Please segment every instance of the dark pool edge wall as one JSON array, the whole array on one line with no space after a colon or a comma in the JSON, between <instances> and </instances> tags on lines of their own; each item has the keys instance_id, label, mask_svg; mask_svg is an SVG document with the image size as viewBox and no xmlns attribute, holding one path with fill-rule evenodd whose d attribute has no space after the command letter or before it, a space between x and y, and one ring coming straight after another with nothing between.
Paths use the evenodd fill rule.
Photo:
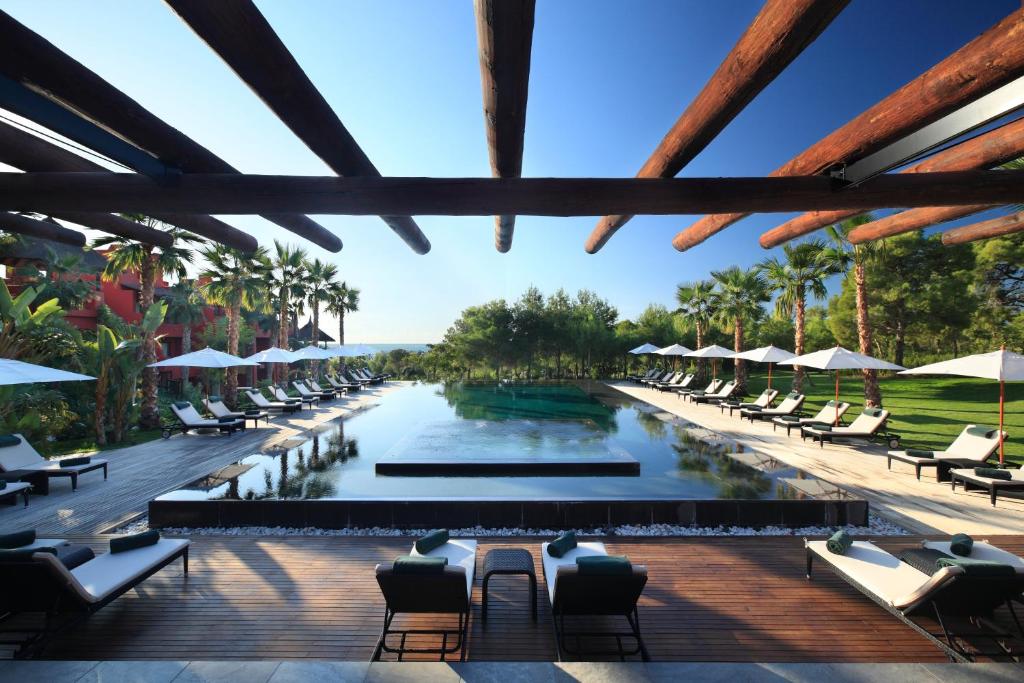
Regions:
<instances>
[{"instance_id":1,"label":"dark pool edge wall","mask_svg":"<svg viewBox=\"0 0 1024 683\"><path fill-rule=\"evenodd\" d=\"M451 501L310 500L216 501L154 500L149 502L149 523L152 528L179 527L236 527L257 526L330 529L379 527L392 528L456 528L480 526L486 528L604 528L625 525L665 524L706 527L729 526L755 527L778 526L790 528L845 525L868 526L869 507L867 500L742 500L568 501L564 502L463 500Z\"/></svg>"}]
</instances>

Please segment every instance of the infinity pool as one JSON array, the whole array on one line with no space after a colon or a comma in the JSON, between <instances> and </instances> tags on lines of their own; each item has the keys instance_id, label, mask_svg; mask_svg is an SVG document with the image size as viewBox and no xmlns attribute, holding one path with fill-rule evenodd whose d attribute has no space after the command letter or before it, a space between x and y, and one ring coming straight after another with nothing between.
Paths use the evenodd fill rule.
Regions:
<instances>
[{"instance_id":1,"label":"infinity pool","mask_svg":"<svg viewBox=\"0 0 1024 683\"><path fill-rule=\"evenodd\" d=\"M598 382L548 385L417 384L388 393L377 406L344 420L325 425L315 436L284 444L284 448L253 454L182 489L162 496L159 500L370 499L491 499L495 500L680 499L847 499L846 493L773 460L743 449L733 442ZM565 463L584 466L609 462L636 462L639 472L624 474L409 476L377 473L377 464L436 458L457 464L465 459L488 464L512 461L558 466Z\"/></svg>"}]
</instances>

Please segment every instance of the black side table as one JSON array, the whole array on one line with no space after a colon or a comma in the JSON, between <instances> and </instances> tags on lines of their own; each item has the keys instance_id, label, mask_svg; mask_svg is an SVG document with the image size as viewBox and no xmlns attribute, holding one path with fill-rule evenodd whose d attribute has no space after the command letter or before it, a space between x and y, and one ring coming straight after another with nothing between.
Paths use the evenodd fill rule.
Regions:
<instances>
[{"instance_id":1,"label":"black side table","mask_svg":"<svg viewBox=\"0 0 1024 683\"><path fill-rule=\"evenodd\" d=\"M530 589L531 611L533 621L537 622L537 583L534 568L534 561L530 552L525 549L493 549L486 554L483 564L482 607L481 617L484 622L487 618L488 596L488 584L491 576L495 574L524 574L529 577Z\"/></svg>"}]
</instances>

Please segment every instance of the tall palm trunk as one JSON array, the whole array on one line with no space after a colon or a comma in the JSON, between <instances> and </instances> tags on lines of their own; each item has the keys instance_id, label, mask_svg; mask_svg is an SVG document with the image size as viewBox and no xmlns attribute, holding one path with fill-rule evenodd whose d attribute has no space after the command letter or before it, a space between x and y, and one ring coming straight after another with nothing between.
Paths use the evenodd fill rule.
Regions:
<instances>
[{"instance_id":1,"label":"tall palm trunk","mask_svg":"<svg viewBox=\"0 0 1024 683\"><path fill-rule=\"evenodd\" d=\"M872 339L871 328L868 313L868 306L865 268L863 263L856 263L854 269L858 334L860 352L867 355L872 351ZM876 370L864 369L862 372L864 385L865 405L869 407L881 407L882 399Z\"/></svg>"},{"instance_id":2,"label":"tall palm trunk","mask_svg":"<svg viewBox=\"0 0 1024 683\"><path fill-rule=\"evenodd\" d=\"M288 350L288 335L289 319L288 292L283 287L279 293L279 315L278 346L283 349ZM276 364L277 373L276 380L278 382L284 381L287 371L287 366L282 367L282 364Z\"/></svg>"},{"instance_id":3,"label":"tall palm trunk","mask_svg":"<svg viewBox=\"0 0 1024 683\"><path fill-rule=\"evenodd\" d=\"M345 313L344 308L340 309L338 314L339 336L338 340L341 345L345 343L344 339L345 331Z\"/></svg>"},{"instance_id":4,"label":"tall palm trunk","mask_svg":"<svg viewBox=\"0 0 1024 683\"><path fill-rule=\"evenodd\" d=\"M692 383L698 385L707 381L707 359L699 358L696 365L696 376ZM696 345L699 350L704 347L704 338L705 332L703 323L698 321L695 325L696 329Z\"/></svg>"},{"instance_id":5,"label":"tall palm trunk","mask_svg":"<svg viewBox=\"0 0 1024 683\"><path fill-rule=\"evenodd\" d=\"M232 355L238 355L239 349L239 328L241 313L241 307L240 302L232 305L228 310L228 340L228 353ZM232 409L236 407L237 401L238 375L236 368L226 368L224 398L227 405Z\"/></svg>"},{"instance_id":6,"label":"tall palm trunk","mask_svg":"<svg viewBox=\"0 0 1024 683\"><path fill-rule=\"evenodd\" d=\"M806 304L804 291L802 287L797 288L797 295L795 303L795 326L794 351L796 355L803 355L805 346L805 324ZM804 379L804 369L800 366L794 366L793 391L801 392Z\"/></svg>"},{"instance_id":7,"label":"tall palm trunk","mask_svg":"<svg viewBox=\"0 0 1024 683\"><path fill-rule=\"evenodd\" d=\"M735 390L737 395L741 396L746 393L747 371L745 361L741 359L736 359L734 369L734 381L736 388ZM744 335L744 329L742 317L734 319L734 350L738 353L743 351Z\"/></svg>"},{"instance_id":8,"label":"tall palm trunk","mask_svg":"<svg viewBox=\"0 0 1024 683\"><path fill-rule=\"evenodd\" d=\"M190 322L183 325L182 336L182 355L186 354L191 352L191 335L192 331ZM189 382L190 371L190 367L186 366L181 368L182 388L184 389Z\"/></svg>"},{"instance_id":9,"label":"tall palm trunk","mask_svg":"<svg viewBox=\"0 0 1024 683\"><path fill-rule=\"evenodd\" d=\"M140 426L147 429L154 429L160 426L158 406L158 382L159 374L156 368L144 367L142 374L142 389L143 401L140 416ZM156 271L156 264L154 258L151 253L145 261L140 273L140 302L143 315L154 302ZM157 362L156 332L145 334L142 347L142 356L145 366Z\"/></svg>"},{"instance_id":10,"label":"tall palm trunk","mask_svg":"<svg viewBox=\"0 0 1024 683\"><path fill-rule=\"evenodd\" d=\"M97 380L95 388L95 397L94 426L96 441L98 445L102 446L107 444L106 431L106 409L107 397L109 389L109 380L106 371L101 371Z\"/></svg>"},{"instance_id":11,"label":"tall palm trunk","mask_svg":"<svg viewBox=\"0 0 1024 683\"><path fill-rule=\"evenodd\" d=\"M319 312L319 304L317 300L313 298L312 325L311 333L310 335L312 344L319 347L320 343ZM311 369L314 377L319 378L320 360L313 360L311 363Z\"/></svg>"}]
</instances>

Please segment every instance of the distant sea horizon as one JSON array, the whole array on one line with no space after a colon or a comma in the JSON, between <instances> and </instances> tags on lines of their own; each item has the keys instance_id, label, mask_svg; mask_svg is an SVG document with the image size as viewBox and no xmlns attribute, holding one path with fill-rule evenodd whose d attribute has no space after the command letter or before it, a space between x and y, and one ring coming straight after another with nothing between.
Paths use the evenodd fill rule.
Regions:
<instances>
[{"instance_id":1,"label":"distant sea horizon","mask_svg":"<svg viewBox=\"0 0 1024 683\"><path fill-rule=\"evenodd\" d=\"M379 352L388 352L399 349L403 349L412 352L426 352L431 344L425 343L365 343L364 345L375 349ZM329 343L327 347L337 346L337 343Z\"/></svg>"}]
</instances>

